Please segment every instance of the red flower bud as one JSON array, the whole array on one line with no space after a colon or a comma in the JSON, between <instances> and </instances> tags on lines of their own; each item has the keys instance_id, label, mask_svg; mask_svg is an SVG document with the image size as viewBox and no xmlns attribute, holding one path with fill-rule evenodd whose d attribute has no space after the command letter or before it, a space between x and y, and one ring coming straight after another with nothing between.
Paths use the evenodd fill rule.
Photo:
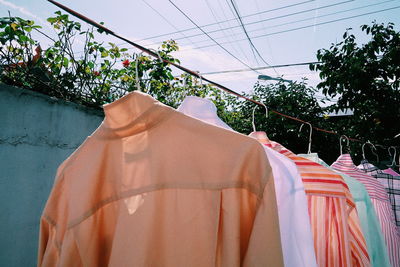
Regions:
<instances>
[{"instance_id":1,"label":"red flower bud","mask_svg":"<svg viewBox=\"0 0 400 267\"><path fill-rule=\"evenodd\" d=\"M129 60L127 59L122 62L122 63L124 67L128 67L130 64Z\"/></svg>"},{"instance_id":2,"label":"red flower bud","mask_svg":"<svg viewBox=\"0 0 400 267\"><path fill-rule=\"evenodd\" d=\"M96 76L100 76L100 72L97 71L93 71L93 74Z\"/></svg>"}]
</instances>

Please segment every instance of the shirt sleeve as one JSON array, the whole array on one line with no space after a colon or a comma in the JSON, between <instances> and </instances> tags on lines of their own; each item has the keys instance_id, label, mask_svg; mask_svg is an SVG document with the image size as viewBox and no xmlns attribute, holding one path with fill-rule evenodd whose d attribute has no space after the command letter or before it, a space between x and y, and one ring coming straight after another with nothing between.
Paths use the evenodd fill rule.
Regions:
<instances>
[{"instance_id":1,"label":"shirt sleeve","mask_svg":"<svg viewBox=\"0 0 400 267\"><path fill-rule=\"evenodd\" d=\"M56 235L55 230L56 232L55 226L42 216L40 224L40 228L38 258L37 265L38 267L45 266L57 266L58 261L59 257L59 251L58 246L56 243Z\"/></svg>"},{"instance_id":2,"label":"shirt sleeve","mask_svg":"<svg viewBox=\"0 0 400 267\"><path fill-rule=\"evenodd\" d=\"M46 218L42 218L40 226L40 238L39 243L38 262L37 267L52 267L56 266L65 267L73 266L78 267L83 266L83 265L72 231L67 231L61 244L57 240L56 226L49 222Z\"/></svg>"},{"instance_id":3,"label":"shirt sleeve","mask_svg":"<svg viewBox=\"0 0 400 267\"><path fill-rule=\"evenodd\" d=\"M68 188L64 174L64 169L65 163L62 163L58 169L55 178L54 184L41 217L40 223L39 242L37 265L38 267L57 266L64 266L61 261L61 251L68 250L68 245L65 241L65 237L67 232L67 224L69 216L68 201Z\"/></svg>"}]
</instances>

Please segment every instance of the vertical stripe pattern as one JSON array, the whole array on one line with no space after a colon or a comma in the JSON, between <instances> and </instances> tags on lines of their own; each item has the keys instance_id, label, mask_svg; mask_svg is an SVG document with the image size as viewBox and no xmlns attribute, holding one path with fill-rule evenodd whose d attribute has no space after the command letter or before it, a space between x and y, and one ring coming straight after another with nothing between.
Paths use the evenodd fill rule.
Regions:
<instances>
[{"instance_id":1,"label":"vertical stripe pattern","mask_svg":"<svg viewBox=\"0 0 400 267\"><path fill-rule=\"evenodd\" d=\"M279 144L269 140L257 138L257 132L250 134L255 138L259 139L259 141L293 160L297 166L303 181L308 201L308 206L314 241L314 244L318 266L323 267L366 266L370 266L370 262L365 239L362 233L354 202L346 184L341 176L321 165L305 158L299 157Z\"/></svg>"},{"instance_id":2,"label":"vertical stripe pattern","mask_svg":"<svg viewBox=\"0 0 400 267\"><path fill-rule=\"evenodd\" d=\"M332 165L333 168L356 179L364 185L371 199L371 201L375 209L388 249L389 258L392 266L395 267L400 267L400 235L397 229L393 213L387 192L381 183L371 176L360 170L355 166L349 154L342 154Z\"/></svg>"}]
</instances>

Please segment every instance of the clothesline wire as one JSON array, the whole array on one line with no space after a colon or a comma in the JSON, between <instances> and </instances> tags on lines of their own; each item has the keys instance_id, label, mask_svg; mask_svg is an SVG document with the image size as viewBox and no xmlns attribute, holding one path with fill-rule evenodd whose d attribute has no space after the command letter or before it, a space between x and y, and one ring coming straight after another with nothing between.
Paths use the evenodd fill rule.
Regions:
<instances>
[{"instance_id":1,"label":"clothesline wire","mask_svg":"<svg viewBox=\"0 0 400 267\"><path fill-rule=\"evenodd\" d=\"M148 54L161 60L165 63L169 64L187 73L211 84L229 93L263 107L266 106L260 102L245 96L222 85L218 83L208 79L204 77L197 72L191 70L187 68L165 59L159 57L157 53L134 42L118 34L102 25L83 15L53 0L46 0L67 12L97 28L102 30L107 33L115 37L124 41ZM274 110L270 110L270 112L289 119L305 124L311 124L308 122L300 119L289 115L284 114ZM323 129L318 127L312 126L314 130L340 136L342 135L338 133L333 131ZM362 143L367 143L359 139L353 138L349 138L350 142L351 141ZM388 147L381 145L378 144L378 146L386 148Z\"/></svg>"}]
</instances>

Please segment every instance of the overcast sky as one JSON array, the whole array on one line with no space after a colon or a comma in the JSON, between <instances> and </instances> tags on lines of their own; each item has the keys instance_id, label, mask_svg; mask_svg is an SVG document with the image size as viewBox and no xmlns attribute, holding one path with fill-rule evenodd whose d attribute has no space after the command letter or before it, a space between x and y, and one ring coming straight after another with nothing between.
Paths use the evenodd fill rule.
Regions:
<instances>
[{"instance_id":1,"label":"overcast sky","mask_svg":"<svg viewBox=\"0 0 400 267\"><path fill-rule=\"evenodd\" d=\"M316 51L321 48L328 48L333 43L340 41L346 28L353 28L359 42L366 42L366 38L359 29L360 25L371 23L374 19L378 22L393 22L399 31L400 19L400 0L313 0L266 1L258 0L202 0L196 1L170 0L188 16L227 50L231 55L220 47L193 25L191 21L180 12L167 0L98 0L74 1L60 0L59 2L97 21L103 21L106 26L120 34L145 46L156 48L163 40L176 39L181 50L174 55L180 59L182 65L202 73L239 69L262 66L288 64L316 61ZM52 32L44 20L53 15L57 8L45 0L0 0L0 16L7 16L9 10L12 15L34 20L44 26L44 31ZM207 75L205 76L239 92L251 90L259 74L253 71L234 73ZM259 72L275 77L282 74L285 79L298 80L306 76L314 87L319 81L317 73L309 71L307 66L299 66L263 70ZM252 48L236 16L233 5L234 4L254 45L263 59ZM118 44L122 41L109 37L104 38ZM187 29L191 30L175 33Z\"/></svg>"}]
</instances>

